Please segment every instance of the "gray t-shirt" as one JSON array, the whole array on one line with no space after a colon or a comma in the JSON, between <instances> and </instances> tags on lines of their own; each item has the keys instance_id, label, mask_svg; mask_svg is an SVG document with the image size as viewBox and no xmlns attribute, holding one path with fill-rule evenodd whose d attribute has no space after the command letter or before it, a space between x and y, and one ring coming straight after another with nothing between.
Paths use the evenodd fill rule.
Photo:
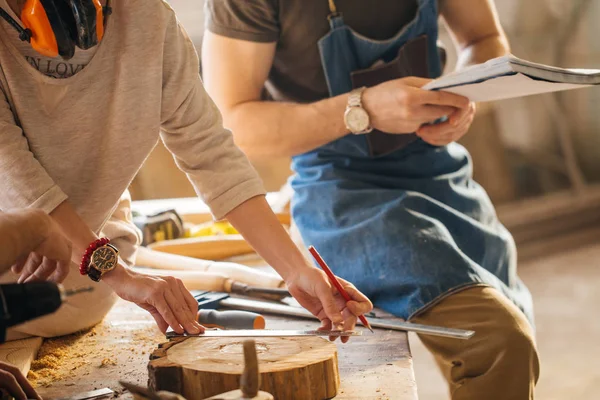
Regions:
<instances>
[{"instance_id":1,"label":"gray t-shirt","mask_svg":"<svg viewBox=\"0 0 600 400\"><path fill-rule=\"evenodd\" d=\"M205 91L199 76L198 58L193 45L177 21L173 11L163 0L111 0L113 12L108 19L105 36L86 67L69 78L55 79L47 76L29 63L10 37L17 32L0 27L0 210L33 207L50 212L67 199L90 228L97 232L103 228L110 238L129 237L129 246L119 245L122 254L133 254L137 239L131 235L126 189L158 141L162 140L174 156L177 164L187 175L200 197L208 204L216 218L220 218L251 197L264 194L262 183L245 156L234 144L231 133L223 128L220 112ZM108 233L106 223L111 219L123 222Z\"/></svg>"},{"instance_id":2,"label":"gray t-shirt","mask_svg":"<svg viewBox=\"0 0 600 400\"><path fill-rule=\"evenodd\" d=\"M317 44L320 38L327 34L329 30L328 16L329 12L328 0L206 0L205 8L207 29L216 34L232 38L256 42L277 42L275 57L266 87L269 93L275 100L284 101L311 102L328 97L328 92ZM393 37L397 33L416 16L417 0L335 0L337 10L343 14L346 24L359 33L372 39L381 40Z\"/></svg>"}]
</instances>

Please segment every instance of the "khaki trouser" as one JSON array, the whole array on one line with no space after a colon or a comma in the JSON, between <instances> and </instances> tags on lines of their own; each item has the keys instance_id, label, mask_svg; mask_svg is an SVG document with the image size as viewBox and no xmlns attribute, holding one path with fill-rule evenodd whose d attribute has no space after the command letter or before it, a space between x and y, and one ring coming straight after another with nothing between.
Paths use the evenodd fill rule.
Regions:
<instances>
[{"instance_id":1,"label":"khaki trouser","mask_svg":"<svg viewBox=\"0 0 600 400\"><path fill-rule=\"evenodd\" d=\"M523 313L509 300L496 289L478 286L460 291L445 298L431 308L412 318L410 322L473 330L477 333L469 340L460 340L424 335L419 336L424 345L432 352L441 371L448 383L452 400L520 400L533 399L534 386L539 376L539 362L535 342L533 329Z\"/></svg>"}]
</instances>

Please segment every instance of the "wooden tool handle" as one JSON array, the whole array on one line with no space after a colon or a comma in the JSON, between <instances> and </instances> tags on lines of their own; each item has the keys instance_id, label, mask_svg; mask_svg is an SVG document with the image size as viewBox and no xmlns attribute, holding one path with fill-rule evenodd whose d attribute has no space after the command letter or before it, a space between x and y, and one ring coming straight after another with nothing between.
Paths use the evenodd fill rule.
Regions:
<instances>
[{"instance_id":1,"label":"wooden tool handle","mask_svg":"<svg viewBox=\"0 0 600 400\"><path fill-rule=\"evenodd\" d=\"M182 280L188 290L197 290L208 291L227 292L226 288L232 286L227 282L231 280L225 276L226 275L197 271L188 271L166 270L134 267L133 270L143 274L155 276L171 276Z\"/></svg>"},{"instance_id":2,"label":"wooden tool handle","mask_svg":"<svg viewBox=\"0 0 600 400\"><path fill-rule=\"evenodd\" d=\"M208 272L212 274L225 276L236 282L242 282L251 286L275 288L283 287L285 284L282 278L274 274L263 272L240 264L219 262L203 260L155 251L144 247L139 247L136 259L136 265L140 266L172 271L179 270L179 271Z\"/></svg>"},{"instance_id":3,"label":"wooden tool handle","mask_svg":"<svg viewBox=\"0 0 600 400\"><path fill-rule=\"evenodd\" d=\"M212 214L208 213L190 213L188 214L180 214L184 222L194 224L200 224L208 222L214 221ZM288 210L275 213L278 219L281 224L289 226L291 223L291 216Z\"/></svg>"},{"instance_id":4,"label":"wooden tool handle","mask_svg":"<svg viewBox=\"0 0 600 400\"><path fill-rule=\"evenodd\" d=\"M153 250L208 260L222 260L231 257L253 253L254 249L245 241L241 235L226 235L222 236L216 236L196 237L161 241L149 244L148 247Z\"/></svg>"},{"instance_id":5,"label":"wooden tool handle","mask_svg":"<svg viewBox=\"0 0 600 400\"><path fill-rule=\"evenodd\" d=\"M247 340L243 342L244 356L244 361L245 363L243 372L240 379L240 388L244 396L248 398L253 398L257 395L260 385L260 377L258 365L258 361L255 344L254 340Z\"/></svg>"}]
</instances>

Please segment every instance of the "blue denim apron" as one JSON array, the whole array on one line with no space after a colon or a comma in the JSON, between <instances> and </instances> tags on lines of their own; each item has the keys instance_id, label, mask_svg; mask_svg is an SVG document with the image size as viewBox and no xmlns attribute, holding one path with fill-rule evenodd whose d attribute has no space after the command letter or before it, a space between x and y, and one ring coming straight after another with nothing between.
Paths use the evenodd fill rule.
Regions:
<instances>
[{"instance_id":1,"label":"blue denim apron","mask_svg":"<svg viewBox=\"0 0 600 400\"><path fill-rule=\"evenodd\" d=\"M420 140L385 156L371 157L365 135L348 135L312 151L294 157L292 164L295 174L291 179L293 189L292 214L306 245L314 245L338 275L352 282L380 308L406 319L420 312L449 294L474 285L487 285L498 289L516 304L533 323L532 301L529 292L516 274L516 249L510 233L500 224L487 194L472 178L471 158L465 148L456 143L441 147L432 146ZM352 88L350 76L351 71L368 68L377 60L390 61L408 40L426 34L428 38L430 76L437 77L442 73L437 48L437 0L419 0L418 12L414 20L390 40L370 40L345 25L341 14L333 13L329 16L331 29L318 43L331 97L348 92Z\"/></svg>"}]
</instances>

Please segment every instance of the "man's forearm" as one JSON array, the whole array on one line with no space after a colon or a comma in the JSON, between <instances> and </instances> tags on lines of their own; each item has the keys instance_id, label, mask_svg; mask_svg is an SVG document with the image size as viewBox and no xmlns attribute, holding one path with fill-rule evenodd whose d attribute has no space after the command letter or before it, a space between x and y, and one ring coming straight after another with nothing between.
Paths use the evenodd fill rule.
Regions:
<instances>
[{"instance_id":1,"label":"man's forearm","mask_svg":"<svg viewBox=\"0 0 600 400\"><path fill-rule=\"evenodd\" d=\"M467 46L460 50L457 63L456 70L461 69L473 65L483 63L494 58L503 56L510 53L510 48L507 38L502 34L498 34L485 37L471 43Z\"/></svg>"},{"instance_id":2,"label":"man's forearm","mask_svg":"<svg viewBox=\"0 0 600 400\"><path fill-rule=\"evenodd\" d=\"M46 239L50 231L50 218L44 211L36 209L25 209L23 210L11 211L0 213L0 271L8 268L21 258L26 256Z\"/></svg>"},{"instance_id":3,"label":"man's forearm","mask_svg":"<svg viewBox=\"0 0 600 400\"><path fill-rule=\"evenodd\" d=\"M347 101L347 95L341 95L336 97L308 104L250 101L233 106L226 114L225 123L227 127L233 130L236 144L251 157L260 156L290 156L307 152L346 135L348 132L344 123L343 116Z\"/></svg>"}]
</instances>

